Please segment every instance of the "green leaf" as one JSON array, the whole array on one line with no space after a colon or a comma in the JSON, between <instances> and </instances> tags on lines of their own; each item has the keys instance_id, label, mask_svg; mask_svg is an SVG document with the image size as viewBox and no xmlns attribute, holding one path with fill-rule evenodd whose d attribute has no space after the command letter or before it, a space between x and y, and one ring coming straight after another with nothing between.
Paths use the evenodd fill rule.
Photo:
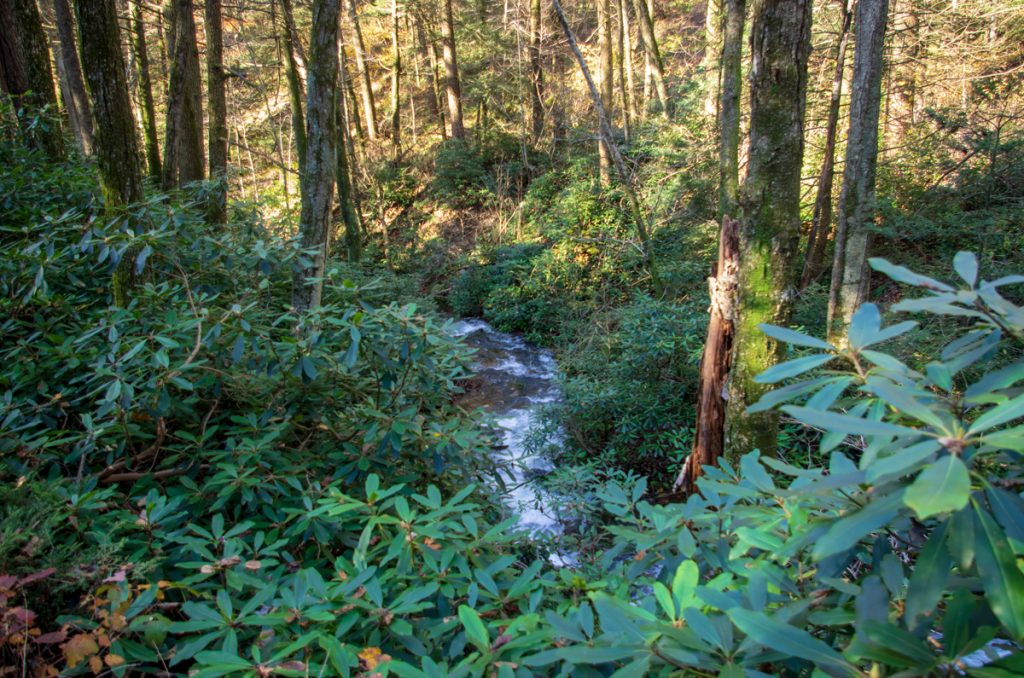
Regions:
<instances>
[{"instance_id":1,"label":"green leaf","mask_svg":"<svg viewBox=\"0 0 1024 678\"><path fill-rule=\"evenodd\" d=\"M672 596L667 587L662 583L657 581L653 583L652 588L657 601L669 619L675 621L678 613Z\"/></svg>"},{"instance_id":2,"label":"green leaf","mask_svg":"<svg viewBox=\"0 0 1024 678\"><path fill-rule=\"evenodd\" d=\"M856 669L849 664L834 650L828 645L812 636L804 630L776 620L762 613L738 607L727 610L728 616L739 629L757 643L782 654L801 658L811 662L815 665L835 668L850 675L856 675Z\"/></svg>"},{"instance_id":3,"label":"green leaf","mask_svg":"<svg viewBox=\"0 0 1024 678\"><path fill-rule=\"evenodd\" d=\"M969 472L958 456L950 454L942 457L921 472L905 493L904 502L922 519L941 513L957 511L965 507L970 499L971 485Z\"/></svg>"},{"instance_id":4,"label":"green leaf","mask_svg":"<svg viewBox=\"0 0 1024 678\"><path fill-rule=\"evenodd\" d=\"M946 422L934 411L916 398L918 394L883 377L872 376L867 379L866 387L870 391L884 400L900 412L932 426L940 432L948 435L952 432L947 430Z\"/></svg>"},{"instance_id":5,"label":"green leaf","mask_svg":"<svg viewBox=\"0 0 1024 678\"><path fill-rule=\"evenodd\" d=\"M945 545L948 522L940 524L929 536L928 541L918 555L909 582L905 606L904 619L908 628L913 629L925 621L922 617L930 616L941 599L953 564Z\"/></svg>"},{"instance_id":6,"label":"green leaf","mask_svg":"<svg viewBox=\"0 0 1024 678\"><path fill-rule=\"evenodd\" d=\"M877 306L872 303L864 303L856 310L851 319L848 335L850 346L857 351L869 345L878 333L881 326L881 315Z\"/></svg>"},{"instance_id":7,"label":"green leaf","mask_svg":"<svg viewBox=\"0 0 1024 678\"><path fill-rule=\"evenodd\" d=\"M772 366L755 377L754 381L758 383L772 384L804 373L822 365L832 360L834 356L827 354L817 354L799 358Z\"/></svg>"},{"instance_id":8,"label":"green leaf","mask_svg":"<svg viewBox=\"0 0 1024 678\"><path fill-rule=\"evenodd\" d=\"M834 346L824 341L801 333L793 330L769 324L762 323L757 327L768 336L787 344L798 346L802 346L824 350L836 350Z\"/></svg>"},{"instance_id":9,"label":"green leaf","mask_svg":"<svg viewBox=\"0 0 1024 678\"><path fill-rule=\"evenodd\" d=\"M974 435L999 425L1019 418L1024 417L1024 393L1015 398L1007 400L996 407L989 410L975 421L968 430L968 435Z\"/></svg>"},{"instance_id":10,"label":"green leaf","mask_svg":"<svg viewBox=\"0 0 1024 678\"><path fill-rule=\"evenodd\" d=\"M833 523L825 534L815 542L812 554L814 560L819 561L831 555L843 552L853 547L865 536L888 524L898 513L903 494L898 492L882 498L873 500L857 512L843 517Z\"/></svg>"},{"instance_id":11,"label":"green leaf","mask_svg":"<svg viewBox=\"0 0 1024 678\"><path fill-rule=\"evenodd\" d=\"M467 638L483 653L487 653L490 648L490 641L488 631L476 611L465 605L460 605L458 612L459 618L465 630Z\"/></svg>"},{"instance_id":12,"label":"green leaf","mask_svg":"<svg viewBox=\"0 0 1024 678\"><path fill-rule=\"evenodd\" d=\"M694 604L696 587L699 581L700 573L697 564L691 560L684 560L678 567L673 578L672 587L672 594L678 610L683 610Z\"/></svg>"},{"instance_id":13,"label":"green leaf","mask_svg":"<svg viewBox=\"0 0 1024 678\"><path fill-rule=\"evenodd\" d=\"M976 561L982 584L990 608L1014 640L1019 641L1024 639L1024 574L1017 565L1016 558L1010 547L1005 534L987 512L975 505L975 535Z\"/></svg>"},{"instance_id":14,"label":"green leaf","mask_svg":"<svg viewBox=\"0 0 1024 678\"><path fill-rule=\"evenodd\" d=\"M872 269L882 273L895 281L926 289L938 291L953 292L954 288L946 284L925 276L914 273L905 267L893 264L882 258L870 258L869 263Z\"/></svg>"},{"instance_id":15,"label":"green leaf","mask_svg":"<svg viewBox=\"0 0 1024 678\"><path fill-rule=\"evenodd\" d=\"M815 410L807 407L791 406L784 406L782 410L799 421L809 425L818 427L833 432L857 435L918 435L921 433L914 429L884 422L861 418L838 413Z\"/></svg>"},{"instance_id":16,"label":"green leaf","mask_svg":"<svg viewBox=\"0 0 1024 678\"><path fill-rule=\"evenodd\" d=\"M942 447L937 439L928 439L895 451L892 455L872 461L866 468L866 482L873 484L880 479L890 475L901 475L908 472L918 464L926 460Z\"/></svg>"},{"instance_id":17,"label":"green leaf","mask_svg":"<svg viewBox=\"0 0 1024 678\"><path fill-rule=\"evenodd\" d=\"M924 642L906 631L889 623L878 621L868 621L861 626L862 640L866 640L869 650L863 653L865 657L904 667L912 667L919 670L930 669L937 661L937 657Z\"/></svg>"},{"instance_id":18,"label":"green leaf","mask_svg":"<svg viewBox=\"0 0 1024 678\"><path fill-rule=\"evenodd\" d=\"M954 269L969 286L973 288L976 284L978 272L978 264L976 256L972 252L960 251L954 256L953 263Z\"/></svg>"}]
</instances>

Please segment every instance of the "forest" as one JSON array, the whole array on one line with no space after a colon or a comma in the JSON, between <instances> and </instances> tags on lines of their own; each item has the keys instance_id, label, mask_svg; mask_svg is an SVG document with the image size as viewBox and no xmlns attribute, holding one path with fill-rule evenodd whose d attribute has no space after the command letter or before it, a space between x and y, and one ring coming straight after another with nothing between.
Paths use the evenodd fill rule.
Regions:
<instances>
[{"instance_id":1,"label":"forest","mask_svg":"<svg viewBox=\"0 0 1024 678\"><path fill-rule=\"evenodd\" d=\"M0 676L337 676L367 678L724 676L728 677L1024 676L1024 0L0 0Z\"/></svg>"}]
</instances>

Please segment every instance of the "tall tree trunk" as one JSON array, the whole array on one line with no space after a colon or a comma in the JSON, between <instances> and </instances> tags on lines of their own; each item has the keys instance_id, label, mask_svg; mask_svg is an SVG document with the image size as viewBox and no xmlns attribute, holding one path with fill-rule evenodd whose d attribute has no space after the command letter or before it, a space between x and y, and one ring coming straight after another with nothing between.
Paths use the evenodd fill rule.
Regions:
<instances>
[{"instance_id":1,"label":"tall tree trunk","mask_svg":"<svg viewBox=\"0 0 1024 678\"><path fill-rule=\"evenodd\" d=\"M856 0L845 0L845 4L840 37L837 48L835 69L833 77L826 130L826 137L821 170L819 176L803 271L801 276L800 289L802 290L820 275L826 246L831 231L832 213L832 197L834 180L835 154L842 89L845 72L845 60L853 14L853 7Z\"/></svg>"},{"instance_id":2,"label":"tall tree trunk","mask_svg":"<svg viewBox=\"0 0 1024 678\"><path fill-rule=\"evenodd\" d=\"M889 100L887 106L886 133L886 146L895 150L901 146L907 131L915 121L916 98L918 63L921 51L919 21L912 0L897 0L894 22L894 48L892 52Z\"/></svg>"},{"instance_id":3,"label":"tall tree trunk","mask_svg":"<svg viewBox=\"0 0 1024 678\"><path fill-rule=\"evenodd\" d=\"M400 104L400 83L402 71L401 50L400 41L398 0L392 0L391 7L392 66L391 75L391 106L390 117L392 144L396 152L401 147Z\"/></svg>"},{"instance_id":4,"label":"tall tree trunk","mask_svg":"<svg viewBox=\"0 0 1024 678\"><path fill-rule=\"evenodd\" d=\"M161 176L161 159L157 127L157 120L151 79L145 23L143 15L143 0L132 0L132 27L133 41L138 77L138 85L142 106L142 117L149 176L158 181ZM67 0L57 0L58 3Z\"/></svg>"},{"instance_id":5,"label":"tall tree trunk","mask_svg":"<svg viewBox=\"0 0 1024 678\"><path fill-rule=\"evenodd\" d=\"M286 78L288 85L291 111L292 127L300 174L304 173L304 167L307 145L305 127L305 117L303 111L304 91L298 63L297 50L298 37L295 33L291 4L291 0L279 0L282 18L279 33L285 60Z\"/></svg>"},{"instance_id":6,"label":"tall tree trunk","mask_svg":"<svg viewBox=\"0 0 1024 678\"><path fill-rule=\"evenodd\" d=\"M73 131L84 154L92 155L94 146L94 128L76 43L75 20L68 0L54 0L54 13L59 45L58 56L59 66L58 70L65 85L64 89L66 93L64 97Z\"/></svg>"},{"instance_id":7,"label":"tall tree trunk","mask_svg":"<svg viewBox=\"0 0 1024 678\"><path fill-rule=\"evenodd\" d=\"M663 291L654 256L646 217L643 212L630 175L617 146L612 141L612 130L610 120L592 76L563 11L559 0L552 0L557 17L582 73L598 116L601 136L608 142L606 145L610 153L612 162L628 200L631 214L639 236L645 264L651 277L652 287L659 296Z\"/></svg>"},{"instance_id":8,"label":"tall tree trunk","mask_svg":"<svg viewBox=\"0 0 1024 678\"><path fill-rule=\"evenodd\" d=\"M227 195L228 133L227 121L226 76L223 57L223 26L221 0L205 0L205 19L209 116L209 139L208 146L210 177L218 182L219 186L211 200L208 210L209 219L213 223L225 223L227 215L226 199Z\"/></svg>"},{"instance_id":9,"label":"tall tree trunk","mask_svg":"<svg viewBox=\"0 0 1024 678\"><path fill-rule=\"evenodd\" d=\"M446 74L446 90L452 139L465 139L465 130L463 120L463 112L461 88L457 58L452 0L442 0L443 10L441 20L443 48L443 57Z\"/></svg>"},{"instance_id":10,"label":"tall tree trunk","mask_svg":"<svg viewBox=\"0 0 1024 678\"><path fill-rule=\"evenodd\" d=\"M530 69L531 132L531 141L536 144L543 132L544 120L543 89L543 72L541 56L543 24L543 14L541 10L541 0L530 0L529 33L529 42L528 46Z\"/></svg>"},{"instance_id":11,"label":"tall tree trunk","mask_svg":"<svg viewBox=\"0 0 1024 678\"><path fill-rule=\"evenodd\" d=\"M307 77L308 86L307 93L306 118L307 153L304 173L300 180L302 199L299 234L302 249L313 254L307 261L296 260L293 279L292 306L299 313L320 305L323 287L323 280L332 222L331 218L337 169L336 145L337 141L335 91L338 79L339 0L315 0L313 7L312 32Z\"/></svg>"},{"instance_id":12,"label":"tall tree trunk","mask_svg":"<svg viewBox=\"0 0 1024 678\"><path fill-rule=\"evenodd\" d=\"M724 226L724 216L738 217L740 122L741 109L743 32L746 7L746 0L722 0L725 11L721 50L719 103L716 107L719 114L721 136L719 152L720 168L719 217Z\"/></svg>"},{"instance_id":13,"label":"tall tree trunk","mask_svg":"<svg viewBox=\"0 0 1024 678\"><path fill-rule=\"evenodd\" d=\"M445 111L446 109L444 90L440 73L441 67L441 58L438 52L437 43L432 37L429 45L430 51L429 55L430 59L432 83L435 99L437 103L437 111L440 134L443 140L447 139L447 127Z\"/></svg>"},{"instance_id":14,"label":"tall tree trunk","mask_svg":"<svg viewBox=\"0 0 1024 678\"><path fill-rule=\"evenodd\" d=\"M173 39L174 55L171 65L162 182L162 187L167 190L204 179L203 117L202 108L200 65L196 37L193 0L173 0Z\"/></svg>"},{"instance_id":15,"label":"tall tree trunk","mask_svg":"<svg viewBox=\"0 0 1024 678\"><path fill-rule=\"evenodd\" d=\"M345 247L348 261L354 263L360 261L362 245L360 236L359 221L354 198L349 162L348 126L345 117L345 85L340 79L343 75L341 68L341 50L339 50L339 85L335 99L335 112L338 135L336 153L336 181L338 196L338 207L344 226Z\"/></svg>"},{"instance_id":16,"label":"tall tree trunk","mask_svg":"<svg viewBox=\"0 0 1024 678\"><path fill-rule=\"evenodd\" d=\"M359 112L359 108L356 97L351 78L349 74L346 55L343 46L339 54L339 71L341 75L344 97L346 125L354 128L356 134L359 138L363 138L363 129ZM344 46L344 38L340 37L339 42Z\"/></svg>"},{"instance_id":17,"label":"tall tree trunk","mask_svg":"<svg viewBox=\"0 0 1024 678\"><path fill-rule=\"evenodd\" d=\"M702 63L703 76L705 87L703 106L703 113L712 119L716 116L719 99L719 89L722 76L720 69L720 58L725 40L722 34L723 6L723 0L707 0L705 14L705 48Z\"/></svg>"},{"instance_id":18,"label":"tall tree trunk","mask_svg":"<svg viewBox=\"0 0 1024 678\"><path fill-rule=\"evenodd\" d=\"M80 37L81 59L84 69L85 80L91 96L92 109L96 124L95 133L97 165L106 208L112 211L143 199L143 184L139 146L126 75L126 66L120 38L116 0L76 0ZM113 276L112 289L114 303L119 306L127 305L135 258L125 253Z\"/></svg>"},{"instance_id":19,"label":"tall tree trunk","mask_svg":"<svg viewBox=\"0 0 1024 678\"><path fill-rule=\"evenodd\" d=\"M622 114L623 131L625 142L628 146L631 139L631 124L629 106L629 97L625 75L625 64L627 60L625 49L625 31L627 26L622 8L621 0L616 0L613 9L618 17L616 35L616 47L618 59L615 65L616 78L619 91Z\"/></svg>"},{"instance_id":20,"label":"tall tree trunk","mask_svg":"<svg viewBox=\"0 0 1024 678\"><path fill-rule=\"evenodd\" d=\"M64 156L64 144L50 58L50 50L36 0L0 0L0 31L3 43L0 47L0 68L4 90L10 95L17 109L29 144L44 151L51 159L58 160ZM35 124L34 117L45 110L44 124Z\"/></svg>"},{"instance_id":21,"label":"tall tree trunk","mask_svg":"<svg viewBox=\"0 0 1024 678\"><path fill-rule=\"evenodd\" d=\"M599 57L598 64L599 90L603 104L609 116L609 123L614 119L613 103L614 68L611 29L610 0L597 0L598 42L598 49ZM598 137L599 165L600 180L602 185L609 185L611 181L611 160L608 145L614 143L614 137L607 137L599 132Z\"/></svg>"},{"instance_id":22,"label":"tall tree trunk","mask_svg":"<svg viewBox=\"0 0 1024 678\"><path fill-rule=\"evenodd\" d=\"M622 27L623 41L622 59L626 82L625 87L626 94L625 99L626 116L630 120L634 121L638 119L636 100L633 54L633 46L627 6L628 0L619 0L619 14Z\"/></svg>"},{"instance_id":23,"label":"tall tree trunk","mask_svg":"<svg viewBox=\"0 0 1024 678\"><path fill-rule=\"evenodd\" d=\"M664 73L664 65L655 34L653 16L647 3L642 0L633 0L634 8L643 42L649 61L654 92L658 100L661 113L667 120L671 113Z\"/></svg>"},{"instance_id":24,"label":"tall tree trunk","mask_svg":"<svg viewBox=\"0 0 1024 678\"><path fill-rule=\"evenodd\" d=\"M726 454L734 459L757 447L766 456L774 455L778 425L777 413L746 413L746 408L758 400L767 387L754 381L755 377L781 358L781 346L760 331L759 323L786 325L789 321L798 273L796 263L800 233L800 183L803 152L803 134L812 5L811 0L756 0L753 6L751 45L749 159L740 197L742 210L736 331L726 419Z\"/></svg>"},{"instance_id":25,"label":"tall tree trunk","mask_svg":"<svg viewBox=\"0 0 1024 678\"><path fill-rule=\"evenodd\" d=\"M349 19L352 25L353 35L352 45L355 57L357 73L363 105L363 118L368 138L374 141L379 136L379 132L376 119L376 113L374 97L367 59L365 46L359 21L356 4L356 0L346 0Z\"/></svg>"},{"instance_id":26,"label":"tall tree trunk","mask_svg":"<svg viewBox=\"0 0 1024 678\"><path fill-rule=\"evenodd\" d=\"M868 289L869 277L866 264L875 214L875 181L878 147L878 127L881 95L882 57L888 12L888 0L860 0L856 10L854 71L850 107L850 122L839 210L828 313L829 338L836 346L845 343L846 330L856 309L865 299Z\"/></svg>"}]
</instances>

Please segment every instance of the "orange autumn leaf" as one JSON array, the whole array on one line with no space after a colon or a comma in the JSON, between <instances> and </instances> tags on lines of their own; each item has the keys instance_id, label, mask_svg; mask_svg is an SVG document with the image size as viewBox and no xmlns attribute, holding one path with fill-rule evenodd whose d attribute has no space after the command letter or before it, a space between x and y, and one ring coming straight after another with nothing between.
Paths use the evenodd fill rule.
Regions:
<instances>
[{"instance_id":1,"label":"orange autumn leaf","mask_svg":"<svg viewBox=\"0 0 1024 678\"><path fill-rule=\"evenodd\" d=\"M84 659L99 653L99 647L94 637L90 634L80 634L73 637L66 642L63 647L64 655L69 667L74 667Z\"/></svg>"},{"instance_id":2,"label":"orange autumn leaf","mask_svg":"<svg viewBox=\"0 0 1024 678\"><path fill-rule=\"evenodd\" d=\"M116 654L111 653L107 654L104 660L107 666L112 668L123 665L125 663L125 659L121 656Z\"/></svg>"},{"instance_id":3,"label":"orange autumn leaf","mask_svg":"<svg viewBox=\"0 0 1024 678\"><path fill-rule=\"evenodd\" d=\"M382 663L390 661L392 657L383 653L381 649L377 647L366 647L357 655L363 663L366 670L371 671Z\"/></svg>"}]
</instances>

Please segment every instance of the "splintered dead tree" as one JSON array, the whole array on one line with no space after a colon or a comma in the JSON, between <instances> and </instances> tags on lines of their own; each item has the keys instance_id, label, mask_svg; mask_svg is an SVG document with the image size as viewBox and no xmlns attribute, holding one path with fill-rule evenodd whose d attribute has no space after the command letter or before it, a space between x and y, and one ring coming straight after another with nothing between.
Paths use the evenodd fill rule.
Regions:
<instances>
[{"instance_id":1,"label":"splintered dead tree","mask_svg":"<svg viewBox=\"0 0 1024 678\"><path fill-rule=\"evenodd\" d=\"M641 242L642 255L651 279L652 287L659 296L663 291L650 241L648 225L630 176L625 166L621 153L614 142L610 120L592 76L561 6L559 0L552 0L554 10L568 42L586 82L594 106L598 116L600 134L608 149L612 162L628 200L631 214Z\"/></svg>"},{"instance_id":2,"label":"splintered dead tree","mask_svg":"<svg viewBox=\"0 0 1024 678\"><path fill-rule=\"evenodd\" d=\"M767 389L754 378L781 358L781 346L758 329L761 323L785 325L789 319L795 294L800 228L800 183L803 154L803 135L812 4L811 0L757 0L753 3L751 38L749 157L746 176L739 195L743 213L740 230L740 263L736 310L737 316L727 411L725 453L734 459L756 448L766 455L773 455L777 441L778 415L770 412L748 413L746 408L756 402Z\"/></svg>"},{"instance_id":3,"label":"splintered dead tree","mask_svg":"<svg viewBox=\"0 0 1024 678\"><path fill-rule=\"evenodd\" d=\"M869 280L867 259L875 213L875 179L878 149L878 135L882 71L882 56L888 12L888 0L860 0L856 10L854 72L850 105L850 121L836 235L828 312L828 337L833 344L844 342L847 328L856 309L866 298Z\"/></svg>"},{"instance_id":4,"label":"splintered dead tree","mask_svg":"<svg viewBox=\"0 0 1024 678\"><path fill-rule=\"evenodd\" d=\"M106 209L111 212L143 199L143 184L140 153L126 75L126 68L119 30L116 0L75 0L79 23L81 57L87 86L91 96L92 109L95 120L96 157ZM114 303L119 306L127 305L134 257L126 254L114 273L112 287Z\"/></svg>"},{"instance_id":5,"label":"splintered dead tree","mask_svg":"<svg viewBox=\"0 0 1024 678\"><path fill-rule=\"evenodd\" d=\"M305 171L300 180L302 200L299 229L301 247L304 252L296 261L293 278L292 307L298 313L314 308L321 303L327 251L332 224L332 212L337 164L336 150L337 142L335 91L338 79L339 0L316 0L313 7L312 30L307 76L306 128L307 148Z\"/></svg>"}]
</instances>

